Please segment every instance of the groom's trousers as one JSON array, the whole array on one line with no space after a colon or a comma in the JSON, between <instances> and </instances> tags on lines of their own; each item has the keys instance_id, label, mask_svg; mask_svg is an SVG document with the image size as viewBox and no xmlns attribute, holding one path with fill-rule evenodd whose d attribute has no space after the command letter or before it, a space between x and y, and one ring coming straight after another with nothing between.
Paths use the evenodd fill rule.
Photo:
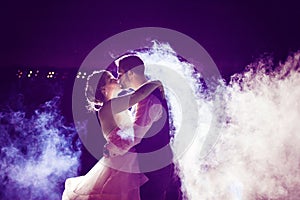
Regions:
<instances>
[{"instance_id":1,"label":"groom's trousers","mask_svg":"<svg viewBox=\"0 0 300 200\"><path fill-rule=\"evenodd\" d=\"M141 200L181 200L181 197L180 186L178 182L174 182L174 164L171 164L157 171L145 173L149 180L143 185L140 188L140 194Z\"/></svg>"}]
</instances>

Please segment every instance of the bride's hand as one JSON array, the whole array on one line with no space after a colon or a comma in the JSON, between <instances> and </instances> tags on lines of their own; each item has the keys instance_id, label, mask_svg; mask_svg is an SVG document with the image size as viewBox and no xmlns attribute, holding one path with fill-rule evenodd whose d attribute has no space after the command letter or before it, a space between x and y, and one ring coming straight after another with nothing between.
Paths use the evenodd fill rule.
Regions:
<instances>
[{"instance_id":1,"label":"bride's hand","mask_svg":"<svg viewBox=\"0 0 300 200\"><path fill-rule=\"evenodd\" d=\"M158 80L151 80L153 81L149 81L149 82L157 84L158 86L162 86L162 82Z\"/></svg>"},{"instance_id":2,"label":"bride's hand","mask_svg":"<svg viewBox=\"0 0 300 200\"><path fill-rule=\"evenodd\" d=\"M157 88L160 90L163 100L164 98L165 100L165 94L163 86L162 85Z\"/></svg>"}]
</instances>

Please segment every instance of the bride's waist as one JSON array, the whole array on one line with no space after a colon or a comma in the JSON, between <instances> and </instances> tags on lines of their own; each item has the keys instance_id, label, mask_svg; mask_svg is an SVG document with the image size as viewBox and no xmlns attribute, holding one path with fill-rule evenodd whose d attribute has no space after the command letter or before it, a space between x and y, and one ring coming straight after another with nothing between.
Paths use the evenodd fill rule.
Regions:
<instances>
[{"instance_id":1,"label":"bride's waist","mask_svg":"<svg viewBox=\"0 0 300 200\"><path fill-rule=\"evenodd\" d=\"M132 172L136 173L139 172L139 166L138 162L137 155L136 153L128 152L123 155L119 155L119 156L105 158L104 161L107 166L114 169L126 172Z\"/></svg>"}]
</instances>

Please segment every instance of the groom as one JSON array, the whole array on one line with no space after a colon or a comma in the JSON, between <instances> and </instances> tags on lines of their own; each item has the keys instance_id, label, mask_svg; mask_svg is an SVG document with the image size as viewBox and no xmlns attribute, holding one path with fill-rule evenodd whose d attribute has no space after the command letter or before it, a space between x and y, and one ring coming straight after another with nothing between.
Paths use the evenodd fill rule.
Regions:
<instances>
[{"instance_id":1,"label":"groom","mask_svg":"<svg viewBox=\"0 0 300 200\"><path fill-rule=\"evenodd\" d=\"M136 105L136 111L134 124L141 127L145 127L144 136L140 138L139 143L132 148L138 155L138 160L140 169L149 179L145 184L140 187L140 192L141 200L158 200L173 199L171 200L183 199L180 190L180 180L175 174L174 170L173 157L172 151L170 145L170 132L168 106L163 93L162 87L161 89L157 89L150 95ZM118 71L120 83L124 89L130 88L135 90L148 81L144 73L145 71L145 67L143 61L137 56L130 55L130 56L122 58L119 62Z\"/></svg>"}]
</instances>

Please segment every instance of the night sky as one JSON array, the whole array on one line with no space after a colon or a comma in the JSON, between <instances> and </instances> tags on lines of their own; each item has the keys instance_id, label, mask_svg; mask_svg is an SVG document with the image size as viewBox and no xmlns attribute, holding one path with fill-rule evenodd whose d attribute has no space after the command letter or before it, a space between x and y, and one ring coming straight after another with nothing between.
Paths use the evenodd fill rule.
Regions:
<instances>
[{"instance_id":1,"label":"night sky","mask_svg":"<svg viewBox=\"0 0 300 200\"><path fill-rule=\"evenodd\" d=\"M120 32L130 29L150 26L168 28L184 33L199 42L208 52L214 60L223 75L227 76L241 70L248 64L265 52L273 53L276 59L284 59L288 53L300 49L300 16L299 7L296 2L286 1L270 1L258 2L249 1L245 3L237 2L223 3L219 1L207 1L203 4L199 1L183 1L176 3L172 1L125 1L120 2L114 1L29 1L16 1L12 3L2 3L0 15L1 21L1 56L0 67L9 67L26 66L41 67L46 66L51 67L78 68L90 51L104 40Z\"/></svg>"}]
</instances>

